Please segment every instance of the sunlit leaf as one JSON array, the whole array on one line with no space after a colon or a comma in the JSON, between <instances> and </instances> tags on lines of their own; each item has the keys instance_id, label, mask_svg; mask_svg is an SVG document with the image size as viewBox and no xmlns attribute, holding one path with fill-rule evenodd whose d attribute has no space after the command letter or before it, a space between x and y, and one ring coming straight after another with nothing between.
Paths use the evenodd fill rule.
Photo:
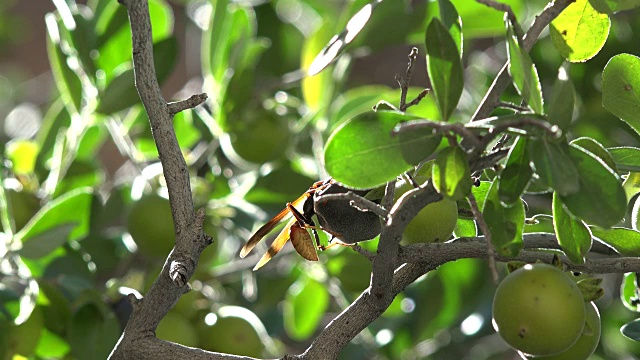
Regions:
<instances>
[{"instance_id":1,"label":"sunlit leaf","mask_svg":"<svg viewBox=\"0 0 640 360\"><path fill-rule=\"evenodd\" d=\"M581 148L573 145L569 149L569 155L578 172L579 188L577 192L565 195L559 194L562 201L573 215L589 223L608 228L622 220L626 212L626 195L618 175L601 160L591 153L587 152Z\"/></svg>"},{"instance_id":2,"label":"sunlit leaf","mask_svg":"<svg viewBox=\"0 0 640 360\"><path fill-rule=\"evenodd\" d=\"M570 260L577 264L584 264L584 257L589 251L591 247L592 238L590 230L584 222L575 218L565 209L563 204L559 200L554 192L552 207L553 211L553 220L556 236L562 249Z\"/></svg>"},{"instance_id":3,"label":"sunlit leaf","mask_svg":"<svg viewBox=\"0 0 640 360\"><path fill-rule=\"evenodd\" d=\"M432 170L433 184L437 191L445 197L455 200L460 200L465 198L470 192L472 185L470 170L467 156L463 149L457 146L455 147L447 147L441 150L438 154Z\"/></svg>"},{"instance_id":4,"label":"sunlit leaf","mask_svg":"<svg viewBox=\"0 0 640 360\"><path fill-rule=\"evenodd\" d=\"M315 74L303 77L301 85L303 97L307 105L311 111L316 112L327 106L333 92L334 82L330 71L323 72L317 71ZM312 66L317 66L318 53L331 35L332 22L328 21L323 23L304 43L301 53L301 68L312 70ZM326 63L323 68L330 64Z\"/></svg>"},{"instance_id":5,"label":"sunlit leaf","mask_svg":"<svg viewBox=\"0 0 640 360\"><path fill-rule=\"evenodd\" d=\"M427 29L425 42L427 51L427 70L440 112L444 121L448 120L451 115L457 106L461 95L464 83L463 70L458 47L448 30L439 19L433 18Z\"/></svg>"},{"instance_id":6,"label":"sunlit leaf","mask_svg":"<svg viewBox=\"0 0 640 360\"><path fill-rule=\"evenodd\" d=\"M620 54L611 58L603 70L602 79L602 105L609 111L630 125L635 131L640 133L640 58L630 54Z\"/></svg>"},{"instance_id":7,"label":"sunlit leaf","mask_svg":"<svg viewBox=\"0 0 640 360\"><path fill-rule=\"evenodd\" d=\"M632 147L616 147L612 148L607 149L612 158L613 158L617 168L621 171L640 172L640 148Z\"/></svg>"},{"instance_id":8,"label":"sunlit leaf","mask_svg":"<svg viewBox=\"0 0 640 360\"><path fill-rule=\"evenodd\" d=\"M543 110L542 92L537 70L528 53L521 44L521 40L517 38L511 22L507 20L507 46L509 62L509 72L516 88L527 104L535 113L542 114Z\"/></svg>"},{"instance_id":9,"label":"sunlit leaf","mask_svg":"<svg viewBox=\"0 0 640 360\"><path fill-rule=\"evenodd\" d=\"M334 178L345 185L356 188L373 188L393 179L400 174L417 164L432 153L440 143L441 136L432 134L431 130L427 129L406 132L396 135L392 134L393 129L401 122L415 119L415 116L407 115L395 111L379 110L380 111L363 113L346 122L333 133L327 142L325 149L325 166L328 173Z\"/></svg>"},{"instance_id":10,"label":"sunlit leaf","mask_svg":"<svg viewBox=\"0 0 640 360\"><path fill-rule=\"evenodd\" d=\"M351 18L342 32L332 37L329 42L312 61L307 70L307 74L310 76L317 74L332 62L338 55L357 35L364 27L370 18L373 10L382 0L375 0L366 5Z\"/></svg>"},{"instance_id":11,"label":"sunlit leaf","mask_svg":"<svg viewBox=\"0 0 640 360\"><path fill-rule=\"evenodd\" d=\"M591 227L591 231L594 236L614 248L619 253L624 256L633 256L635 257L640 256L640 232L632 229L617 227L606 229L598 227Z\"/></svg>"},{"instance_id":12,"label":"sunlit leaf","mask_svg":"<svg viewBox=\"0 0 640 360\"><path fill-rule=\"evenodd\" d=\"M592 0L576 0L568 5L550 24L550 37L555 47L564 58L572 62L583 62L588 60L597 54L604 45L608 36L611 22L608 15L597 12L591 5Z\"/></svg>"},{"instance_id":13,"label":"sunlit leaf","mask_svg":"<svg viewBox=\"0 0 640 360\"><path fill-rule=\"evenodd\" d=\"M60 246L67 242L70 232L78 225L75 223L66 223L52 228L44 232L32 237L27 241L23 242L22 247L18 252L22 257L35 259L46 255Z\"/></svg>"},{"instance_id":14,"label":"sunlit leaf","mask_svg":"<svg viewBox=\"0 0 640 360\"><path fill-rule=\"evenodd\" d=\"M89 220L92 197L92 189L81 188L72 191L55 199L43 207L38 212L21 231L15 236L25 242L40 234L64 224L71 223L76 223L76 226L70 234L69 239L76 240L86 235L89 227Z\"/></svg>"},{"instance_id":15,"label":"sunlit leaf","mask_svg":"<svg viewBox=\"0 0 640 360\"><path fill-rule=\"evenodd\" d=\"M626 308L632 311L640 312L640 293L638 290L637 278L636 273L626 273L621 283L620 293L620 297L622 302Z\"/></svg>"},{"instance_id":16,"label":"sunlit leaf","mask_svg":"<svg viewBox=\"0 0 640 360\"><path fill-rule=\"evenodd\" d=\"M329 303L329 294L326 286L311 278L303 276L289 288L286 295L284 313L284 322L287 333L291 338L298 340L304 340L309 338L315 331L319 325Z\"/></svg>"},{"instance_id":17,"label":"sunlit leaf","mask_svg":"<svg viewBox=\"0 0 640 360\"><path fill-rule=\"evenodd\" d=\"M520 201L509 207L503 206L498 193L498 182L494 180L488 193L482 210L483 216L488 226L491 236L491 240L497 252L504 256L517 256L524 245L523 238L523 234L525 214L524 204Z\"/></svg>"},{"instance_id":18,"label":"sunlit leaf","mask_svg":"<svg viewBox=\"0 0 640 360\"><path fill-rule=\"evenodd\" d=\"M597 158L601 160L609 167L615 171L617 169L616 164L613 158L605 147L594 139L589 137L581 137L571 141L571 145L577 146L588 152L592 153Z\"/></svg>"},{"instance_id":19,"label":"sunlit leaf","mask_svg":"<svg viewBox=\"0 0 640 360\"><path fill-rule=\"evenodd\" d=\"M454 229L454 237L458 238L459 237L472 237L477 236L477 229L475 221L470 219L464 219L458 218L456 225Z\"/></svg>"}]
</instances>

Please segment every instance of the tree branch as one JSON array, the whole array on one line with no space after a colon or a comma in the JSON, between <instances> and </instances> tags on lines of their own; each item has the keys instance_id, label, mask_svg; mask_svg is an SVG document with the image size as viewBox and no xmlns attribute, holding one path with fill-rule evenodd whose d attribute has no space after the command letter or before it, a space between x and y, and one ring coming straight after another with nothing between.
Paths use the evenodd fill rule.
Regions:
<instances>
[{"instance_id":1,"label":"tree branch","mask_svg":"<svg viewBox=\"0 0 640 360\"><path fill-rule=\"evenodd\" d=\"M160 274L151 287L144 299L132 299L133 312L118 343L110 355L110 359L152 358L156 359L171 358L188 348L155 339L155 330L160 321L178 300L181 295L189 290L187 282L194 272L201 253L213 240L203 233L204 210L194 212L188 169L179 146L173 127L172 117L175 113L189 105L196 106L202 95L197 95L189 100L168 105L162 95L155 72L152 48L152 33L147 0L120 0L120 3L126 6L131 26L135 80L137 89L150 121L151 128L158 151L168 189L172 214L175 227L176 244L166 261ZM208 359L238 358L213 354L206 354ZM197 358L192 355L185 358ZM149 347L141 346L148 343Z\"/></svg>"},{"instance_id":2,"label":"tree branch","mask_svg":"<svg viewBox=\"0 0 640 360\"><path fill-rule=\"evenodd\" d=\"M543 29L554 19L571 3L576 0L557 0L548 4L540 15L536 17L533 23L523 38L523 46L526 51L530 51ZM499 104L499 98L510 82L510 77L508 73L508 62L506 62L498 74L473 116L472 121L488 117L496 106Z\"/></svg>"}]
</instances>

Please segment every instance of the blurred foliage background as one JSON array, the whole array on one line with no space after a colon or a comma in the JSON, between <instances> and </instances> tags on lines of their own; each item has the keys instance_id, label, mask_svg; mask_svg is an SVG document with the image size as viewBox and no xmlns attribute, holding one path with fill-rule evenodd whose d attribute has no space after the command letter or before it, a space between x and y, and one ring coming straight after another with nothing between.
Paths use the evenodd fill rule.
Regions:
<instances>
[{"instance_id":1,"label":"blurred foliage background","mask_svg":"<svg viewBox=\"0 0 640 360\"><path fill-rule=\"evenodd\" d=\"M203 254L189 294L184 295L158 328L158 337L210 350L261 357L275 357L303 351L316 333L368 286L371 264L350 249L335 248L320 254L320 263L304 262L288 247L258 274L251 271L259 255L238 259L239 248L257 228L325 175L321 162L323 145L334 128L383 99L397 105L400 95L394 76L406 71L407 55L413 45L420 49L409 98L428 86L424 60L424 33L436 5L422 0L385 1L379 4L365 28L336 62L316 77L302 76L314 57L367 1L323 0L232 1L228 0L150 0L156 67L167 100L179 100L204 90L211 99L205 106L178 114L173 122L189 168L195 205L207 209L206 231L216 241ZM130 32L125 8L113 0L0 2L0 204L0 359L106 359L131 312L125 294L146 293L175 241L167 193L148 121L133 84ZM517 355L492 330L490 309L493 290L485 261L460 259L424 276L395 299L391 307L344 350L343 359L514 359ZM570 75L577 93L577 111L569 137L591 136L606 146L640 145L638 135L601 106L600 78L605 63L621 51L639 55L640 22L633 10L612 15L611 36L601 52L589 62L570 65ZM453 2L463 20L465 88L453 120L467 122L506 58L502 14L469 0ZM619 302L619 277L605 276L606 296L599 301L604 335L593 359L630 359L640 357L640 346L620 334L619 327L635 316ZM563 61L545 31L531 53L545 90L551 86ZM525 29L546 4L545 0L509 2ZM550 196L530 196L528 216L550 212ZM411 112L432 119L439 117L432 94ZM553 231L551 223L543 221L525 231ZM519 100L513 87L502 98ZM362 244L375 250L376 240Z\"/></svg>"}]
</instances>

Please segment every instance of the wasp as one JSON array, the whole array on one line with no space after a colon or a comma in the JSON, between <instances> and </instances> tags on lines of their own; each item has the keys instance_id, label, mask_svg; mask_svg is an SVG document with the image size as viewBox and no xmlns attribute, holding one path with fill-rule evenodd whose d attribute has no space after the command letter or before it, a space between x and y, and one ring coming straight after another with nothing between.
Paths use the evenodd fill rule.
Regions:
<instances>
[{"instance_id":1,"label":"wasp","mask_svg":"<svg viewBox=\"0 0 640 360\"><path fill-rule=\"evenodd\" d=\"M372 239L381 233L381 223L379 217L374 213L360 210L350 205L350 200L336 199L323 200L322 195L346 193L350 191L360 196L364 196L371 190L357 190L347 189L332 178L314 183L306 192L293 202L287 203L286 207L254 233L241 250L240 257L244 258L257 244L281 222L290 219L254 268L256 270L262 267L282 249L286 242L290 240L298 254L310 261L318 261L318 255L309 231L313 234L317 248L322 250L326 249L320 244L317 229L320 229L345 244L351 244ZM314 214L318 221L319 226L313 221Z\"/></svg>"}]
</instances>

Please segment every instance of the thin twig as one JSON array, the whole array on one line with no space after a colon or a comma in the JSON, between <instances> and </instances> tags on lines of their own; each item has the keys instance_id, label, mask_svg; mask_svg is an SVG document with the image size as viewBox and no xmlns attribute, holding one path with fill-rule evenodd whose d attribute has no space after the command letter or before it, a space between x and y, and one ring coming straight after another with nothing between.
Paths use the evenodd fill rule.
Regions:
<instances>
[{"instance_id":1,"label":"thin twig","mask_svg":"<svg viewBox=\"0 0 640 360\"><path fill-rule=\"evenodd\" d=\"M509 19L513 25L516 35L520 41L524 38L524 33L512 9L508 4L504 4L497 1L491 0L476 0L476 2L480 3L495 9L506 13Z\"/></svg>"},{"instance_id":2,"label":"thin twig","mask_svg":"<svg viewBox=\"0 0 640 360\"><path fill-rule=\"evenodd\" d=\"M167 104L170 114L174 115L184 110L194 108L205 102L208 97L206 93L197 94L193 95L187 99L175 102L171 102Z\"/></svg>"},{"instance_id":3,"label":"thin twig","mask_svg":"<svg viewBox=\"0 0 640 360\"><path fill-rule=\"evenodd\" d=\"M422 92L414 99L408 104L406 103L406 99L412 75L413 68L417 59L418 51L417 47L413 47L408 57L409 59L404 79L400 74L396 74L395 79L398 83L400 87L401 91L401 95L399 107L399 110L404 112L408 107L415 105L420 102L420 101L428 92L428 90Z\"/></svg>"},{"instance_id":4,"label":"thin twig","mask_svg":"<svg viewBox=\"0 0 640 360\"><path fill-rule=\"evenodd\" d=\"M522 44L525 51L530 51L543 29L549 25L565 8L576 0L557 0L549 3L545 8L540 15L536 17L533 23L523 38ZM510 77L508 73L508 62L505 63L481 102L472 118L472 121L488 117L498 103L501 95L508 85L510 81Z\"/></svg>"},{"instance_id":5,"label":"thin twig","mask_svg":"<svg viewBox=\"0 0 640 360\"><path fill-rule=\"evenodd\" d=\"M499 277L496 266L495 257L495 251L491 239L491 233L487 224L478 206L477 202L472 192L468 196L468 202L470 206L477 223L485 237L485 241L487 248L487 254L488 264L490 271L492 275L493 282L497 285L499 281Z\"/></svg>"},{"instance_id":6,"label":"thin twig","mask_svg":"<svg viewBox=\"0 0 640 360\"><path fill-rule=\"evenodd\" d=\"M393 131L394 134L398 134L404 132L409 132L424 128L434 129L434 133L453 133L458 135L472 144L474 149L483 149L481 140L463 124L459 123L449 123L426 120L413 120L399 124Z\"/></svg>"},{"instance_id":7,"label":"thin twig","mask_svg":"<svg viewBox=\"0 0 640 360\"><path fill-rule=\"evenodd\" d=\"M505 101L500 101L497 105L497 107L502 108L513 110L520 113L530 111L528 107L520 105Z\"/></svg>"}]
</instances>

